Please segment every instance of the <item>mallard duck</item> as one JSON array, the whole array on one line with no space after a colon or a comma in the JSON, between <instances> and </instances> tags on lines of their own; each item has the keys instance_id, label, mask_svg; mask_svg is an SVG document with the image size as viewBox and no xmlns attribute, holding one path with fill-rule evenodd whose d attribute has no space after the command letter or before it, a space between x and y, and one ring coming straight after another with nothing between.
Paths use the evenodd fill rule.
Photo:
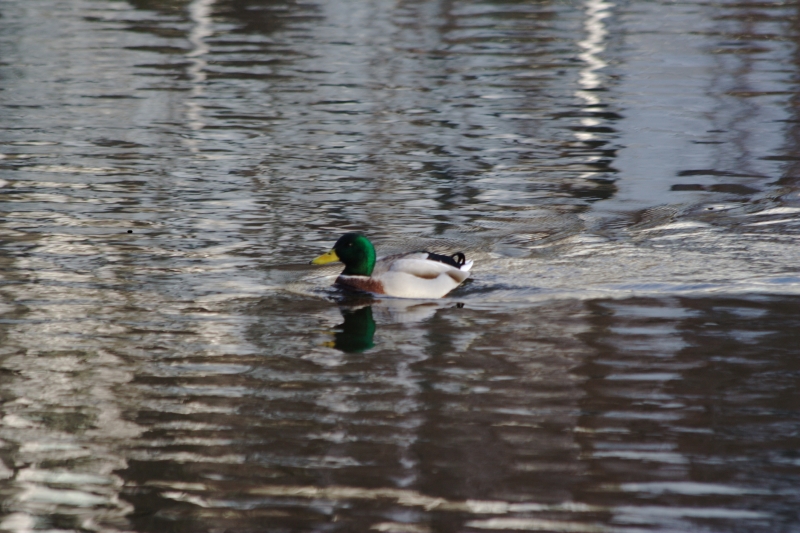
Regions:
<instances>
[{"instance_id":1,"label":"mallard duck","mask_svg":"<svg viewBox=\"0 0 800 533\"><path fill-rule=\"evenodd\" d=\"M422 251L392 255L376 259L375 249L366 236L360 233L347 233L338 239L332 250L314 259L311 264L320 265L340 261L346 266L337 279L335 284L348 289L380 295L407 298L441 298L468 278L473 261L467 261L464 254L460 252L448 256Z\"/></svg>"}]
</instances>

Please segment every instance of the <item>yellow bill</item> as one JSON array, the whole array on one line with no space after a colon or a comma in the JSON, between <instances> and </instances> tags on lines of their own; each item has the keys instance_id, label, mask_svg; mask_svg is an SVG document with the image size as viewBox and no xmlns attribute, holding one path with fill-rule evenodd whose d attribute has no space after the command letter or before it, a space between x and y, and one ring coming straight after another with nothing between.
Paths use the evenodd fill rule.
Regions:
<instances>
[{"instance_id":1,"label":"yellow bill","mask_svg":"<svg viewBox=\"0 0 800 533\"><path fill-rule=\"evenodd\" d=\"M311 261L311 264L322 265L338 261L340 260L338 256L333 249L332 250L318 257Z\"/></svg>"}]
</instances>

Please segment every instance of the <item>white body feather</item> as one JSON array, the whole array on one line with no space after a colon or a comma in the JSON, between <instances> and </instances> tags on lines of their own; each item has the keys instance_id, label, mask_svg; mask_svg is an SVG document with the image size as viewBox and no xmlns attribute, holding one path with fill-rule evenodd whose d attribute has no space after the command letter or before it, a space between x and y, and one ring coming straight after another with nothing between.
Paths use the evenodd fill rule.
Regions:
<instances>
[{"instance_id":1,"label":"white body feather","mask_svg":"<svg viewBox=\"0 0 800 533\"><path fill-rule=\"evenodd\" d=\"M379 258L370 278L381 283L383 289L383 293L389 296L405 298L441 298L459 285L468 278L473 262L469 260L459 268L438 261L427 259L428 253L411 253ZM341 281L346 284L349 277L355 286L356 278L367 278L362 276L341 276Z\"/></svg>"}]
</instances>

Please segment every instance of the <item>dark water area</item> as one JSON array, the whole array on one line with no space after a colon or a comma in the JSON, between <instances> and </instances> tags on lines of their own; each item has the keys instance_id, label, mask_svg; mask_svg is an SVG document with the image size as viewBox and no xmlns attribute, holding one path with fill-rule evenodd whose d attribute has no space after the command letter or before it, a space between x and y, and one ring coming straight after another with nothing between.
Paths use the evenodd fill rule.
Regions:
<instances>
[{"instance_id":1,"label":"dark water area","mask_svg":"<svg viewBox=\"0 0 800 533\"><path fill-rule=\"evenodd\" d=\"M787 532L800 531L800 99L800 4L793 2L549 1L3 0L0 11L0 531L199 532ZM441 300L406 300L347 295L331 287L339 268L307 265L344 231L366 231L382 255L407 250L464 251L475 263L470 280Z\"/></svg>"}]
</instances>

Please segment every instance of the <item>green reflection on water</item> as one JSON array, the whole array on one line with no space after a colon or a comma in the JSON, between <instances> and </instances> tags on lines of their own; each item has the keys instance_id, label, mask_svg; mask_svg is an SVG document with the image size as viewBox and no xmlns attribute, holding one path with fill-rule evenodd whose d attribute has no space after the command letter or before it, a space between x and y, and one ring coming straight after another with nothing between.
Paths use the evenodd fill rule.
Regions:
<instances>
[{"instance_id":1,"label":"green reflection on water","mask_svg":"<svg viewBox=\"0 0 800 533\"><path fill-rule=\"evenodd\" d=\"M334 328L334 341L324 344L327 346L332 347L347 353L356 353L365 351L375 346L373 339L376 329L376 325L373 317L371 305L354 309L352 308L341 307L340 310L345 321Z\"/></svg>"}]
</instances>

